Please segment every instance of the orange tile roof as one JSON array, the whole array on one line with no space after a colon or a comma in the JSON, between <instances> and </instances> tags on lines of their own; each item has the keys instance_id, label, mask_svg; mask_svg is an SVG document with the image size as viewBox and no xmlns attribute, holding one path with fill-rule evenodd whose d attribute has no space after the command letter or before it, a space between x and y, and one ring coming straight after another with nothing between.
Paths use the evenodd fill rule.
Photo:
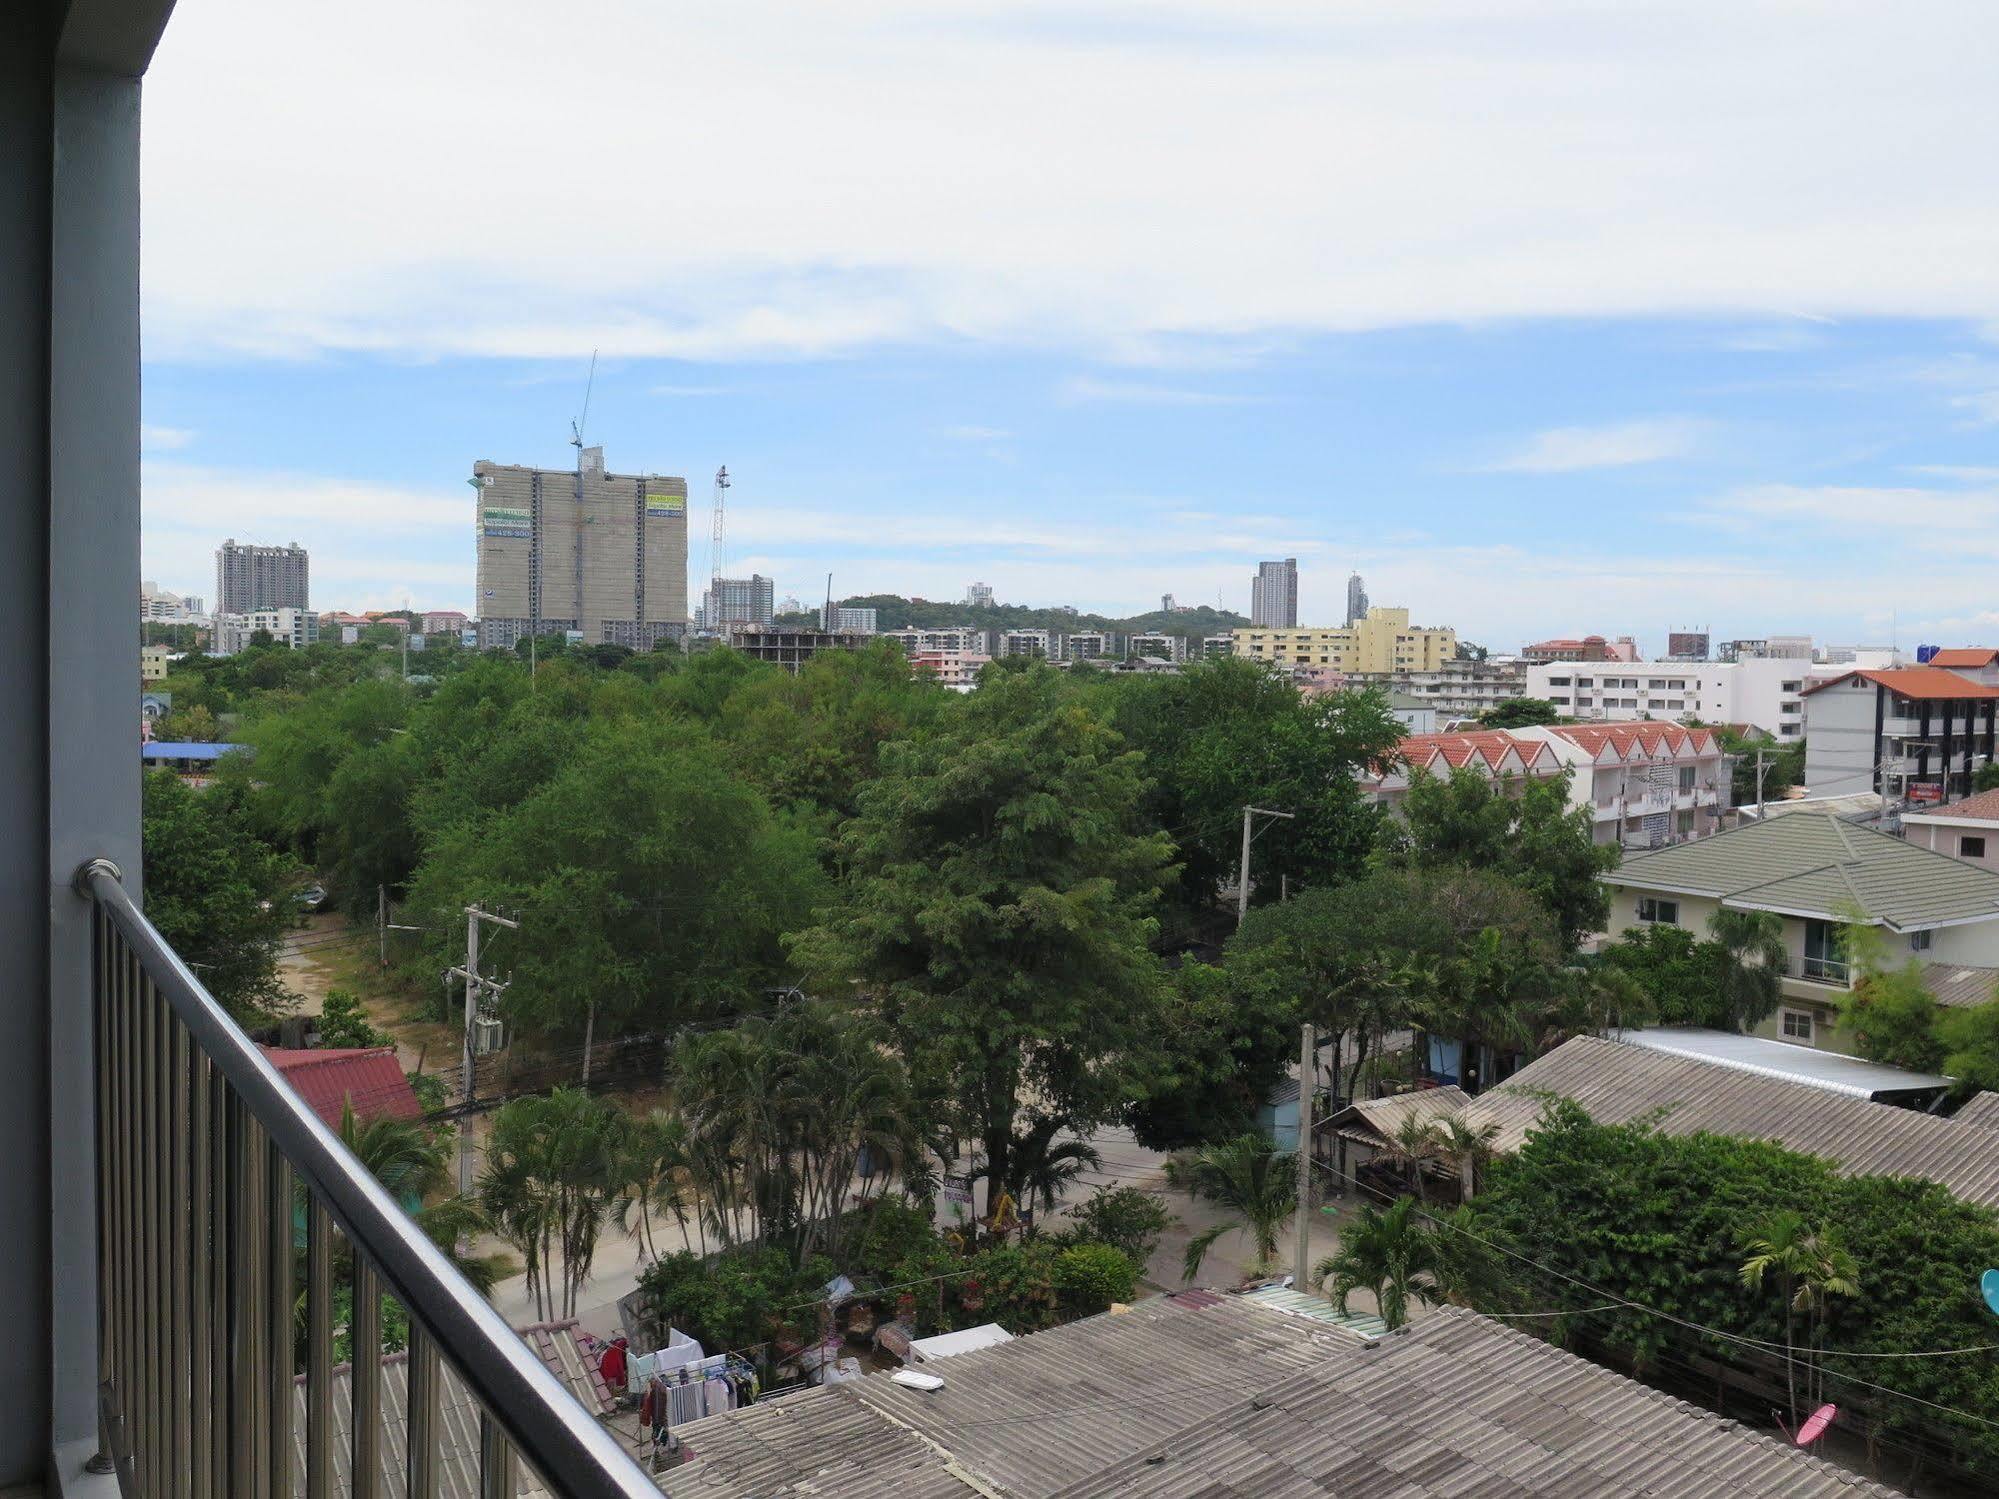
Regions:
<instances>
[{"instance_id":1,"label":"orange tile roof","mask_svg":"<svg viewBox=\"0 0 1999 1499\"><path fill-rule=\"evenodd\" d=\"M1600 753L1606 744L1615 748L1621 756L1629 756L1634 746L1650 757L1663 752L1674 754L1710 752L1716 746L1711 730L1661 722L1636 721L1624 723L1556 726L1555 733L1595 755Z\"/></svg>"},{"instance_id":2,"label":"orange tile roof","mask_svg":"<svg viewBox=\"0 0 1999 1499\"><path fill-rule=\"evenodd\" d=\"M1979 821L1999 822L1999 789L1975 794L1945 805L1904 809L1902 814L1905 818L1943 817Z\"/></svg>"},{"instance_id":3,"label":"orange tile roof","mask_svg":"<svg viewBox=\"0 0 1999 1499\"><path fill-rule=\"evenodd\" d=\"M1933 665L1883 670L1857 670L1805 687L1804 696L1856 677L1867 679L1905 698L1916 700L1976 699L1999 698L1999 688L1974 681L1949 670Z\"/></svg>"},{"instance_id":4,"label":"orange tile roof","mask_svg":"<svg viewBox=\"0 0 1999 1499\"><path fill-rule=\"evenodd\" d=\"M1987 648L1946 648L1936 652L1927 664L1939 668L1975 669L1989 667L1999 660L1999 649Z\"/></svg>"}]
</instances>

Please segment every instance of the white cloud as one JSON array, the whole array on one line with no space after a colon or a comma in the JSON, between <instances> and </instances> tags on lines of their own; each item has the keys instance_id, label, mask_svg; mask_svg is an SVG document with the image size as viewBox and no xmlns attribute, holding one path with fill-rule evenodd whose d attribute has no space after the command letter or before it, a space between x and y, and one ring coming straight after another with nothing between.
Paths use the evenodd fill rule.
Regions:
<instances>
[{"instance_id":1,"label":"white cloud","mask_svg":"<svg viewBox=\"0 0 1999 1499\"><path fill-rule=\"evenodd\" d=\"M1520 450L1484 467L1489 472L1560 473L1643 464L1684 457L1692 452L1702 424L1682 419L1636 421L1596 427L1561 427L1540 432Z\"/></svg>"},{"instance_id":2,"label":"white cloud","mask_svg":"<svg viewBox=\"0 0 1999 1499\"><path fill-rule=\"evenodd\" d=\"M1991 390L1957 397L1952 400L1952 406L1968 413L1970 425L1981 427L1999 425L1999 390Z\"/></svg>"},{"instance_id":3,"label":"white cloud","mask_svg":"<svg viewBox=\"0 0 1999 1499\"><path fill-rule=\"evenodd\" d=\"M970 442L988 442L1005 440L1012 435L1007 429L991 426L972 424L951 425L943 429L942 435L952 440Z\"/></svg>"},{"instance_id":4,"label":"white cloud","mask_svg":"<svg viewBox=\"0 0 1999 1499\"><path fill-rule=\"evenodd\" d=\"M1999 483L1999 466L1963 465L1917 465L1910 468L1909 472L1972 484L1987 483Z\"/></svg>"},{"instance_id":5,"label":"white cloud","mask_svg":"<svg viewBox=\"0 0 1999 1499\"><path fill-rule=\"evenodd\" d=\"M197 434L191 429L151 424L143 424L140 431L142 452L175 451L184 449L192 444Z\"/></svg>"},{"instance_id":6,"label":"white cloud","mask_svg":"<svg viewBox=\"0 0 1999 1499\"><path fill-rule=\"evenodd\" d=\"M863 0L815 7L777 0L688 7L637 0L577 0L553 47L543 0L351 0L332 29L309 7L212 0L176 14L148 79L144 272L150 353L374 349L406 353L827 355L885 340L987 338L1132 355L1219 340L1249 348L1292 333L1501 318L1641 314L1766 317L1770 308L1999 320L1999 202L1963 187L1985 178L1999 114L1985 49L1990 0L1933 0L1912 9L1835 0L1682 0L1669 10L1596 1L1198 0L1076 9L1057 0Z\"/></svg>"},{"instance_id":7,"label":"white cloud","mask_svg":"<svg viewBox=\"0 0 1999 1499\"><path fill-rule=\"evenodd\" d=\"M1257 398L1237 394L1126 380L1111 380L1086 376L1065 378L1058 388L1058 397L1071 404L1107 403L1176 406L1205 406L1246 404Z\"/></svg>"}]
</instances>

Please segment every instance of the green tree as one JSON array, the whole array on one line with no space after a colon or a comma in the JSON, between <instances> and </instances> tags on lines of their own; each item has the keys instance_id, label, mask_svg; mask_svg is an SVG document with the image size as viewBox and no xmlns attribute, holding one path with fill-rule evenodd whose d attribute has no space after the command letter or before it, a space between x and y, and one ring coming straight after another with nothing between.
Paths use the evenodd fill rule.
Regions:
<instances>
[{"instance_id":1,"label":"green tree","mask_svg":"<svg viewBox=\"0 0 1999 1499\"><path fill-rule=\"evenodd\" d=\"M483 1209L493 1228L523 1255L529 1288L541 1319L574 1316L578 1294L591 1275L600 1229L620 1186L625 1118L613 1103L575 1089L559 1088L549 1095L517 1098L496 1111L479 1188Z\"/></svg>"},{"instance_id":2,"label":"green tree","mask_svg":"<svg viewBox=\"0 0 1999 1499\"><path fill-rule=\"evenodd\" d=\"M1337 1250L1316 1265L1313 1272L1344 1316L1353 1290L1366 1289L1374 1296L1381 1318L1391 1331L1407 1323L1411 1299L1427 1302L1443 1299L1437 1279L1438 1259L1433 1231L1415 1217L1417 1206L1414 1198L1403 1198L1385 1209L1363 1204L1359 1218L1342 1229Z\"/></svg>"},{"instance_id":3,"label":"green tree","mask_svg":"<svg viewBox=\"0 0 1999 1499\"><path fill-rule=\"evenodd\" d=\"M1275 1263L1278 1234L1297 1206L1296 1154L1278 1150L1265 1134L1251 1133L1168 1159L1166 1171L1169 1184L1222 1211L1221 1220L1193 1237L1186 1246L1184 1276L1190 1284L1197 1276L1208 1251L1222 1238L1235 1233L1247 1233L1253 1245L1255 1274L1264 1274Z\"/></svg>"},{"instance_id":4,"label":"green tree","mask_svg":"<svg viewBox=\"0 0 1999 1499\"><path fill-rule=\"evenodd\" d=\"M1167 983L1149 945L1157 930L1152 914L1169 855L1164 837L1135 830L1144 782L1139 761L1097 713L1067 698L1057 674L1046 668L993 681L959 702L931 735L883 747L880 774L860 792L858 812L838 837L844 903L792 942L792 952L825 993L860 987L887 1019L920 1093L939 1100L939 1124L980 1148L976 1172L1019 1201L1033 1162L1020 1147L1050 1121L1080 1137L1120 1114L1141 1092L1158 1061L1157 1028Z\"/></svg>"},{"instance_id":5,"label":"green tree","mask_svg":"<svg viewBox=\"0 0 1999 1499\"><path fill-rule=\"evenodd\" d=\"M1781 996L1786 957L1782 920L1772 913L1718 908L1707 923L1715 944L1721 948L1720 985L1725 1029L1746 1031L1774 1014Z\"/></svg>"},{"instance_id":6,"label":"green tree","mask_svg":"<svg viewBox=\"0 0 1999 1499\"><path fill-rule=\"evenodd\" d=\"M303 875L292 861L256 838L230 789L219 786L198 792L167 770L146 773L142 798L142 848L145 906L148 917L214 995L239 1020L254 1024L296 1006L297 999L283 984L278 970L279 947L295 920L293 894Z\"/></svg>"},{"instance_id":7,"label":"green tree","mask_svg":"<svg viewBox=\"0 0 1999 1499\"><path fill-rule=\"evenodd\" d=\"M1649 1009L1661 1024L1728 1029L1731 1009L1728 953L1720 943L1702 939L1686 927L1650 924L1629 928L1599 949L1597 968L1623 976L1635 983Z\"/></svg>"},{"instance_id":8,"label":"green tree","mask_svg":"<svg viewBox=\"0 0 1999 1499\"><path fill-rule=\"evenodd\" d=\"M1744 1286L1759 1292L1767 1275L1778 1279L1784 1312L1786 1380L1791 1421L1795 1425L1798 1415L1795 1344L1795 1314L1800 1305L1797 1283L1807 1270L1813 1254L1812 1235L1802 1214L1790 1209L1771 1214L1743 1243L1745 1255L1739 1270Z\"/></svg>"},{"instance_id":9,"label":"green tree","mask_svg":"<svg viewBox=\"0 0 1999 1499\"><path fill-rule=\"evenodd\" d=\"M1189 961L1173 972L1160 1043L1163 1063L1141 1096L1130 1107L1125 1116L1138 1141L1148 1149L1169 1151L1233 1137L1252 1129L1258 1112L1283 1077L1297 1049L1298 1001L1272 974L1234 961L1215 966ZM1296 902L1254 911L1251 919L1298 906Z\"/></svg>"},{"instance_id":10,"label":"green tree","mask_svg":"<svg viewBox=\"0 0 1999 1499\"><path fill-rule=\"evenodd\" d=\"M1956 1079L1961 1089L1999 1091L1999 1002L1990 1001L1976 1006L1945 1009L1938 1015L1935 1032L1945 1052L1941 1069Z\"/></svg>"},{"instance_id":11,"label":"green tree","mask_svg":"<svg viewBox=\"0 0 1999 1499\"><path fill-rule=\"evenodd\" d=\"M1948 1047L1938 1031L1943 1012L1925 983L1920 965L1912 959L1897 963L1879 929L1856 921L1841 928L1840 943L1856 975L1853 989L1841 1004L1840 1026L1852 1039L1856 1052L1870 1060L1919 1071L1933 1071L1942 1064Z\"/></svg>"},{"instance_id":12,"label":"green tree","mask_svg":"<svg viewBox=\"0 0 1999 1499\"><path fill-rule=\"evenodd\" d=\"M374 1048L392 1044L394 1038L370 1024L359 997L349 991L337 988L327 991L317 1025L320 1046L326 1048Z\"/></svg>"},{"instance_id":13,"label":"green tree","mask_svg":"<svg viewBox=\"0 0 1999 1499\"><path fill-rule=\"evenodd\" d=\"M1423 870L1455 865L1502 875L1534 894L1554 916L1565 947L1571 951L1584 936L1603 929L1608 917L1608 893L1599 876L1616 866L1619 853L1614 845L1596 845L1590 808L1569 806L1570 773L1505 786L1463 767L1442 778L1416 772L1402 803L1402 818L1380 854L1385 865Z\"/></svg>"},{"instance_id":14,"label":"green tree","mask_svg":"<svg viewBox=\"0 0 1999 1499\"><path fill-rule=\"evenodd\" d=\"M1141 1271L1148 1263L1166 1229L1176 1220L1159 1195L1136 1187L1104 1187L1069 1211L1069 1220L1080 1239L1105 1244L1118 1250Z\"/></svg>"},{"instance_id":15,"label":"green tree","mask_svg":"<svg viewBox=\"0 0 1999 1499\"><path fill-rule=\"evenodd\" d=\"M1979 766L1973 775L1972 787L1973 793L1999 789L1999 761L1989 761Z\"/></svg>"},{"instance_id":16,"label":"green tree","mask_svg":"<svg viewBox=\"0 0 1999 1499\"><path fill-rule=\"evenodd\" d=\"M496 1279L496 1266L490 1258L461 1254L458 1245L486 1225L477 1204L454 1196L441 1196L451 1184L452 1133L419 1121L400 1120L386 1115L357 1118L350 1098L344 1102L337 1135L353 1156L407 1210L432 1241L482 1295L490 1291Z\"/></svg>"},{"instance_id":17,"label":"green tree","mask_svg":"<svg viewBox=\"0 0 1999 1499\"><path fill-rule=\"evenodd\" d=\"M216 718L207 706L200 703L192 703L184 707L175 707L154 722L153 739L163 743L219 743L220 730Z\"/></svg>"},{"instance_id":18,"label":"green tree","mask_svg":"<svg viewBox=\"0 0 1999 1499\"><path fill-rule=\"evenodd\" d=\"M1521 697L1502 700L1479 717L1482 727L1505 729L1547 725L1561 722L1562 716L1554 704L1546 700Z\"/></svg>"}]
</instances>

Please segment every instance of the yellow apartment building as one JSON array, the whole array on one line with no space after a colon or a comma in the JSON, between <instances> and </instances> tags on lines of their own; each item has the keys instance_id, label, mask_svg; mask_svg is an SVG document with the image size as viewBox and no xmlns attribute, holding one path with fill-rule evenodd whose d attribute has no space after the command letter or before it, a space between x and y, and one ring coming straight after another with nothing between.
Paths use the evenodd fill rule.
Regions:
<instances>
[{"instance_id":1,"label":"yellow apartment building","mask_svg":"<svg viewBox=\"0 0 1999 1499\"><path fill-rule=\"evenodd\" d=\"M1455 659L1457 640L1455 629L1411 626L1407 608L1372 607L1363 619L1344 627L1254 627L1234 632L1234 654L1243 658L1280 666L1326 666L1348 673L1434 671Z\"/></svg>"}]
</instances>

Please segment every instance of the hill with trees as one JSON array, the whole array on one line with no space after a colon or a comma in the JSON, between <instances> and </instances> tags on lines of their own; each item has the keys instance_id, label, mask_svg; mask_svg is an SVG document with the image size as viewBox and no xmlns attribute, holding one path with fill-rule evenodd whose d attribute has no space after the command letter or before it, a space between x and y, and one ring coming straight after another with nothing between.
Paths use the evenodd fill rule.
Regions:
<instances>
[{"instance_id":1,"label":"hill with trees","mask_svg":"<svg viewBox=\"0 0 1999 1499\"><path fill-rule=\"evenodd\" d=\"M835 607L874 608L880 630L945 628L962 625L1005 629L1055 629L1070 632L1111 631L1123 634L1160 633L1198 639L1248 627L1249 621L1242 615L1204 605L1171 611L1158 610L1123 618L1020 605L975 606L883 594L837 599ZM817 610L777 615L777 624L795 627L809 627L818 624Z\"/></svg>"}]
</instances>

